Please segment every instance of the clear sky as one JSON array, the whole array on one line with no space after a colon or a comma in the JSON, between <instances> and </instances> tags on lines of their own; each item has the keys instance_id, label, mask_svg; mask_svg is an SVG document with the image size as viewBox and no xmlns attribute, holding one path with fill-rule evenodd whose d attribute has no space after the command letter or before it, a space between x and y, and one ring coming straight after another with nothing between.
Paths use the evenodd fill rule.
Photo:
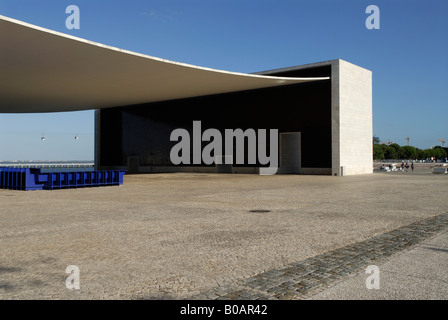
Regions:
<instances>
[{"instance_id":1,"label":"clear sky","mask_svg":"<svg viewBox=\"0 0 448 320\"><path fill-rule=\"evenodd\" d=\"M448 141L448 18L448 1L444 0L289 0L180 0L176 1L112 0L107 1L91 0L0 0L0 14L43 27L101 43L157 57L211 68L248 73L340 58L373 71L373 132L383 141L391 140L401 145L407 145L406 137L410 136L410 144L422 148L440 145L439 138ZM93 111L83 112L46 114L0 114L0 160L92 160L94 155L93 130ZM68 30L64 24L68 15L64 10L72 3L80 8L80 30ZM368 16L365 12L368 5L377 5L380 10L380 30L368 30L364 24ZM43 133L46 141L40 140ZM73 139L77 133L80 139Z\"/></svg>"}]
</instances>

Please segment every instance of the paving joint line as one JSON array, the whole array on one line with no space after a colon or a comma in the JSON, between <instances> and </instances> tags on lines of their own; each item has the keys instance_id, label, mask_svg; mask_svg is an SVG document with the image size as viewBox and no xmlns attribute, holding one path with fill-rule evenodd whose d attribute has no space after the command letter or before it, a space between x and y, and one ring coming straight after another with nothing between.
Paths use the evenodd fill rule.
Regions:
<instances>
[{"instance_id":1,"label":"paving joint line","mask_svg":"<svg viewBox=\"0 0 448 320\"><path fill-rule=\"evenodd\" d=\"M448 228L448 212L439 215L420 220L374 237L314 256L298 262L291 263L279 268L269 270L239 281L229 286L215 288L191 297L190 299L219 300L276 300L280 299L293 300L301 300L324 290L349 277L357 274L369 265L381 263L394 254L414 246L420 242Z\"/></svg>"}]
</instances>

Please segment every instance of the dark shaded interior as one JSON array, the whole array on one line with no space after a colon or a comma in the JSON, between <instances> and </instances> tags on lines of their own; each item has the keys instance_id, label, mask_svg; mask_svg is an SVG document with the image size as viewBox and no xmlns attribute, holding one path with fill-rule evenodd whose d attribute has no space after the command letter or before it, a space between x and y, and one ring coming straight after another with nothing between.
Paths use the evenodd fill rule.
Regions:
<instances>
[{"instance_id":1,"label":"dark shaded interior","mask_svg":"<svg viewBox=\"0 0 448 320\"><path fill-rule=\"evenodd\" d=\"M127 166L127 156L139 156L141 166L171 166L170 150L178 142L170 141L170 134L174 129L183 128L189 131L192 138L193 121L201 121L202 132L208 128L215 128L221 131L224 139L224 129L278 129L279 133L297 131L302 132L302 168L331 168L331 80L323 80L314 82L223 94L146 104L105 109L101 110L100 157L100 166ZM325 67L313 68L270 74L275 76L304 77L331 76L330 65ZM202 147L210 143L203 142Z\"/></svg>"}]
</instances>

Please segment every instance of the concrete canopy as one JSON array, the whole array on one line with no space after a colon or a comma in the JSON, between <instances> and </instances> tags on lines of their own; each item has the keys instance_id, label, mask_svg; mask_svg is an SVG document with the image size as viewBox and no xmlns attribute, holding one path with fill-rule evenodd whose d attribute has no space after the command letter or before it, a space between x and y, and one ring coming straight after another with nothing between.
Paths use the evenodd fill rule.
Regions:
<instances>
[{"instance_id":1,"label":"concrete canopy","mask_svg":"<svg viewBox=\"0 0 448 320\"><path fill-rule=\"evenodd\" d=\"M70 111L96 109L161 101L240 91L329 79L324 77L318 78L297 78L268 76L221 71L161 59L104 45L39 27L0 15L0 113L28 113Z\"/></svg>"}]
</instances>

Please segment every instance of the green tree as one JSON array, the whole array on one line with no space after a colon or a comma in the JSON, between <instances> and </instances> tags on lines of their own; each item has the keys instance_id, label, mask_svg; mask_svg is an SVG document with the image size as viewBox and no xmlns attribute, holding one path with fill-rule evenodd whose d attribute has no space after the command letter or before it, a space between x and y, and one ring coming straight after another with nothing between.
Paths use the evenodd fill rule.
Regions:
<instances>
[{"instance_id":1,"label":"green tree","mask_svg":"<svg viewBox=\"0 0 448 320\"><path fill-rule=\"evenodd\" d=\"M373 147L373 158L376 160L381 160L385 158L385 154L384 145L378 144L374 144Z\"/></svg>"},{"instance_id":2,"label":"green tree","mask_svg":"<svg viewBox=\"0 0 448 320\"><path fill-rule=\"evenodd\" d=\"M438 159L443 158L441 157L446 157L447 155L446 151L440 147L439 148L435 148L433 149L434 153L434 155L432 155Z\"/></svg>"},{"instance_id":3,"label":"green tree","mask_svg":"<svg viewBox=\"0 0 448 320\"><path fill-rule=\"evenodd\" d=\"M396 148L392 146L387 146L385 150L385 159L398 159L398 152Z\"/></svg>"},{"instance_id":4,"label":"green tree","mask_svg":"<svg viewBox=\"0 0 448 320\"><path fill-rule=\"evenodd\" d=\"M421 156L422 150L418 148L416 148L416 159L422 160L420 159L422 159Z\"/></svg>"},{"instance_id":5,"label":"green tree","mask_svg":"<svg viewBox=\"0 0 448 320\"><path fill-rule=\"evenodd\" d=\"M424 160L432 157L433 156L433 152L432 150L434 149L426 149L422 150L420 155L420 159Z\"/></svg>"},{"instance_id":6,"label":"green tree","mask_svg":"<svg viewBox=\"0 0 448 320\"><path fill-rule=\"evenodd\" d=\"M398 151L398 155L400 159L416 159L417 157L417 151L415 147L411 146L404 146L399 148L401 149Z\"/></svg>"},{"instance_id":7,"label":"green tree","mask_svg":"<svg viewBox=\"0 0 448 320\"><path fill-rule=\"evenodd\" d=\"M398 153L401 147L396 143L393 143L389 146L395 149L395 153L396 152Z\"/></svg>"},{"instance_id":8,"label":"green tree","mask_svg":"<svg viewBox=\"0 0 448 320\"><path fill-rule=\"evenodd\" d=\"M436 146L430 149L426 149L422 150L418 148L411 146L400 146L395 143L388 145L376 143L375 136L373 142L373 156L375 160L392 159L397 159L408 160L415 159L424 160L433 157L437 159L446 158L448 154L448 148L444 148L440 146Z\"/></svg>"}]
</instances>

